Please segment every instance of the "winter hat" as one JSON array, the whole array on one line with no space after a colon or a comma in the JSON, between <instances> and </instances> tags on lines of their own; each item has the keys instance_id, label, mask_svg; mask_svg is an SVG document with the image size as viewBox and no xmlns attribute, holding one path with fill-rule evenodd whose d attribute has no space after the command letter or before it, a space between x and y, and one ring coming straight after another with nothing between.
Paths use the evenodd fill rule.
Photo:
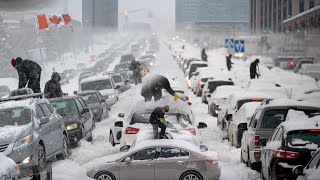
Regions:
<instances>
[{"instance_id":1,"label":"winter hat","mask_svg":"<svg viewBox=\"0 0 320 180\"><path fill-rule=\"evenodd\" d=\"M16 59L12 58L11 63L14 68L16 65Z\"/></svg>"},{"instance_id":2,"label":"winter hat","mask_svg":"<svg viewBox=\"0 0 320 180\"><path fill-rule=\"evenodd\" d=\"M164 112L168 112L170 108L169 107L168 105L167 105L162 108L166 111Z\"/></svg>"}]
</instances>

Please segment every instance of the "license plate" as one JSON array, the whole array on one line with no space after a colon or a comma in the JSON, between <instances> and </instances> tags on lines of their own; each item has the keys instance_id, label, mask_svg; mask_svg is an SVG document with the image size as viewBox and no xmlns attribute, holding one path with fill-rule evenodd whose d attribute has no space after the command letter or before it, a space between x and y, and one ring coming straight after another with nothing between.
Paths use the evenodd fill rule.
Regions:
<instances>
[{"instance_id":1,"label":"license plate","mask_svg":"<svg viewBox=\"0 0 320 180\"><path fill-rule=\"evenodd\" d=\"M311 151L311 156L315 156L313 155L317 152L315 151Z\"/></svg>"}]
</instances>

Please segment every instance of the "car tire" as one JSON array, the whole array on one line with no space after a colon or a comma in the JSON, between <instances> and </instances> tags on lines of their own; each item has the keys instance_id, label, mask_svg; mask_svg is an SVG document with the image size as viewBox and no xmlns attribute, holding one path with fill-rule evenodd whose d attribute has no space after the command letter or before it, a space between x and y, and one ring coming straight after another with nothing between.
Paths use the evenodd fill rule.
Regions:
<instances>
[{"instance_id":1,"label":"car tire","mask_svg":"<svg viewBox=\"0 0 320 180\"><path fill-rule=\"evenodd\" d=\"M249 150L248 148L248 158L247 167L248 167L252 169L252 163L250 159Z\"/></svg>"},{"instance_id":2,"label":"car tire","mask_svg":"<svg viewBox=\"0 0 320 180\"><path fill-rule=\"evenodd\" d=\"M112 146L115 146L114 137L112 132L110 132L109 138L109 142L110 142Z\"/></svg>"},{"instance_id":3,"label":"car tire","mask_svg":"<svg viewBox=\"0 0 320 180\"><path fill-rule=\"evenodd\" d=\"M100 172L96 174L94 178L97 180L116 180L115 176L111 173L109 172Z\"/></svg>"},{"instance_id":4,"label":"car tire","mask_svg":"<svg viewBox=\"0 0 320 180\"><path fill-rule=\"evenodd\" d=\"M242 149L240 149L241 151L240 161L245 164L247 163L245 162L243 156Z\"/></svg>"},{"instance_id":5,"label":"car tire","mask_svg":"<svg viewBox=\"0 0 320 180\"><path fill-rule=\"evenodd\" d=\"M202 178L200 174L196 172L190 171L188 172L186 172L182 174L179 180L202 180Z\"/></svg>"},{"instance_id":6,"label":"car tire","mask_svg":"<svg viewBox=\"0 0 320 180\"><path fill-rule=\"evenodd\" d=\"M210 109L211 109L208 104L208 114L212 116L212 113Z\"/></svg>"},{"instance_id":7,"label":"car tire","mask_svg":"<svg viewBox=\"0 0 320 180\"><path fill-rule=\"evenodd\" d=\"M63 146L62 153L56 156L57 159L59 160L63 160L67 158L70 152L69 149L69 144L66 136L64 134L63 142Z\"/></svg>"},{"instance_id":8,"label":"car tire","mask_svg":"<svg viewBox=\"0 0 320 180\"><path fill-rule=\"evenodd\" d=\"M38 147L38 164L35 169L34 168L33 174L31 179L34 180L40 180L41 178L40 172L41 172L45 169L46 165L47 162L45 149L43 145L39 144Z\"/></svg>"}]
</instances>

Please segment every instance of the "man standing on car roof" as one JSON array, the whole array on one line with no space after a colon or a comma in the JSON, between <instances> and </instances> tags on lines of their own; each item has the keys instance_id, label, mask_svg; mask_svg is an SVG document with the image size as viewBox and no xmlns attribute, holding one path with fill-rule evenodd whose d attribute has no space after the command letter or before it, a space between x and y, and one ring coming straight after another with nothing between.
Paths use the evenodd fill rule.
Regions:
<instances>
[{"instance_id":1,"label":"man standing on car roof","mask_svg":"<svg viewBox=\"0 0 320 180\"><path fill-rule=\"evenodd\" d=\"M41 92L40 85L40 81L41 73L42 69L39 64L30 60L23 60L19 57L11 60L11 63L14 68L18 71L19 78L19 82L18 89L23 88L25 88L28 83L28 88L32 89L34 92L35 93L39 93Z\"/></svg>"},{"instance_id":2,"label":"man standing on car roof","mask_svg":"<svg viewBox=\"0 0 320 180\"><path fill-rule=\"evenodd\" d=\"M258 65L260 61L258 60L260 59L256 59L255 61L251 63L250 68L250 78L252 79L259 78L260 74L259 70L259 66Z\"/></svg>"},{"instance_id":3,"label":"man standing on car roof","mask_svg":"<svg viewBox=\"0 0 320 180\"><path fill-rule=\"evenodd\" d=\"M169 123L168 121L164 119L164 117L165 113L169 111L169 106L165 106L163 107L159 107L155 108L151 114L149 121L152 125L153 127L153 131L154 139L163 139L165 134L166 128L166 127ZM158 128L162 129L161 130L159 136Z\"/></svg>"},{"instance_id":4,"label":"man standing on car roof","mask_svg":"<svg viewBox=\"0 0 320 180\"><path fill-rule=\"evenodd\" d=\"M175 91L171 88L169 80L165 77L161 75L153 75L149 80L145 82L141 90L141 95L144 97L146 102L151 100L153 96L156 102L162 98L162 89L166 89L173 97L174 95L174 101L176 101L180 98Z\"/></svg>"},{"instance_id":5,"label":"man standing on car roof","mask_svg":"<svg viewBox=\"0 0 320 180\"><path fill-rule=\"evenodd\" d=\"M56 72L53 72L50 80L46 82L45 86L44 93L45 98L50 99L48 98L53 98L62 97L63 95L63 91L62 93L60 82L59 84L60 79L60 75Z\"/></svg>"}]
</instances>

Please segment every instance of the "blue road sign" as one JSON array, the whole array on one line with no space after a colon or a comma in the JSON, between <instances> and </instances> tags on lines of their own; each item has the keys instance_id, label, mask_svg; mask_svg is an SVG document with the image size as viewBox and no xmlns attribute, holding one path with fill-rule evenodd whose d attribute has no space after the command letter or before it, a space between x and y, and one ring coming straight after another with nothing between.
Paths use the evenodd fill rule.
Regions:
<instances>
[{"instance_id":1,"label":"blue road sign","mask_svg":"<svg viewBox=\"0 0 320 180\"><path fill-rule=\"evenodd\" d=\"M234 47L234 39L225 39L225 48L229 48L233 49Z\"/></svg>"},{"instance_id":2,"label":"blue road sign","mask_svg":"<svg viewBox=\"0 0 320 180\"><path fill-rule=\"evenodd\" d=\"M245 52L245 41L243 40L235 40L234 42L234 46L235 52L238 52L236 53L241 52Z\"/></svg>"}]
</instances>

